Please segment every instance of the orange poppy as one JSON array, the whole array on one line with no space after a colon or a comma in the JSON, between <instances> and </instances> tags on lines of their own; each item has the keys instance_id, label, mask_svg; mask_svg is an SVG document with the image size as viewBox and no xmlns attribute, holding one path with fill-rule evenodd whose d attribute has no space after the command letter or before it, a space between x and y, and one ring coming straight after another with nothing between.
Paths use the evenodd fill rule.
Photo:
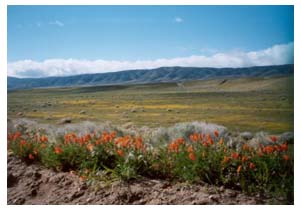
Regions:
<instances>
[{"instance_id":1,"label":"orange poppy","mask_svg":"<svg viewBox=\"0 0 301 210\"><path fill-rule=\"evenodd\" d=\"M87 142L91 140L91 135L90 134L86 134L84 137L84 141Z\"/></svg>"},{"instance_id":2,"label":"orange poppy","mask_svg":"<svg viewBox=\"0 0 301 210\"><path fill-rule=\"evenodd\" d=\"M288 149L288 145L285 143L284 143L280 145L281 151L287 151Z\"/></svg>"},{"instance_id":3,"label":"orange poppy","mask_svg":"<svg viewBox=\"0 0 301 210\"><path fill-rule=\"evenodd\" d=\"M192 145L189 145L187 149L187 152L192 153L194 151Z\"/></svg>"},{"instance_id":4,"label":"orange poppy","mask_svg":"<svg viewBox=\"0 0 301 210\"><path fill-rule=\"evenodd\" d=\"M59 154L60 154L64 151L58 146L57 145L54 149L54 153Z\"/></svg>"},{"instance_id":5,"label":"orange poppy","mask_svg":"<svg viewBox=\"0 0 301 210\"><path fill-rule=\"evenodd\" d=\"M219 135L219 133L216 129L214 132L215 137L218 137Z\"/></svg>"},{"instance_id":6,"label":"orange poppy","mask_svg":"<svg viewBox=\"0 0 301 210\"><path fill-rule=\"evenodd\" d=\"M44 135L40 137L40 142L44 143L48 142L48 137Z\"/></svg>"},{"instance_id":7,"label":"orange poppy","mask_svg":"<svg viewBox=\"0 0 301 210\"><path fill-rule=\"evenodd\" d=\"M143 142L142 138L138 137L140 138L135 139L134 146L135 144L135 149L138 149L136 150L141 149L143 148Z\"/></svg>"},{"instance_id":8,"label":"orange poppy","mask_svg":"<svg viewBox=\"0 0 301 210\"><path fill-rule=\"evenodd\" d=\"M224 158L222 162L222 164L225 164L229 162L231 158L230 157L224 156Z\"/></svg>"},{"instance_id":9,"label":"orange poppy","mask_svg":"<svg viewBox=\"0 0 301 210\"><path fill-rule=\"evenodd\" d=\"M90 151L93 151L94 145L90 143L90 144L87 145L87 149Z\"/></svg>"},{"instance_id":10,"label":"orange poppy","mask_svg":"<svg viewBox=\"0 0 301 210\"><path fill-rule=\"evenodd\" d=\"M192 159L190 160L195 161L196 159L196 157L194 153L192 152L190 152L189 155L189 159Z\"/></svg>"},{"instance_id":11,"label":"orange poppy","mask_svg":"<svg viewBox=\"0 0 301 210\"><path fill-rule=\"evenodd\" d=\"M289 156L287 155L283 155L283 159L286 161L290 160L289 159Z\"/></svg>"},{"instance_id":12,"label":"orange poppy","mask_svg":"<svg viewBox=\"0 0 301 210\"><path fill-rule=\"evenodd\" d=\"M274 150L279 152L280 150L281 152L281 147L278 145L274 145Z\"/></svg>"},{"instance_id":13,"label":"orange poppy","mask_svg":"<svg viewBox=\"0 0 301 210\"><path fill-rule=\"evenodd\" d=\"M246 156L242 156L241 160L242 158L242 163L246 162L249 158Z\"/></svg>"},{"instance_id":14,"label":"orange poppy","mask_svg":"<svg viewBox=\"0 0 301 210\"><path fill-rule=\"evenodd\" d=\"M111 139L114 139L115 138L117 133L115 131L110 134Z\"/></svg>"},{"instance_id":15,"label":"orange poppy","mask_svg":"<svg viewBox=\"0 0 301 210\"><path fill-rule=\"evenodd\" d=\"M30 160L34 160L34 156L31 154L30 153L28 157Z\"/></svg>"},{"instance_id":16,"label":"orange poppy","mask_svg":"<svg viewBox=\"0 0 301 210\"><path fill-rule=\"evenodd\" d=\"M18 131L14 134L13 139L14 140L15 140L21 137L22 134Z\"/></svg>"},{"instance_id":17,"label":"orange poppy","mask_svg":"<svg viewBox=\"0 0 301 210\"><path fill-rule=\"evenodd\" d=\"M21 140L20 143L21 146L23 146L27 144L27 141L23 140Z\"/></svg>"},{"instance_id":18,"label":"orange poppy","mask_svg":"<svg viewBox=\"0 0 301 210\"><path fill-rule=\"evenodd\" d=\"M254 163L250 162L249 164L249 168L253 170L254 168L255 170L255 166L256 167Z\"/></svg>"},{"instance_id":19,"label":"orange poppy","mask_svg":"<svg viewBox=\"0 0 301 210\"><path fill-rule=\"evenodd\" d=\"M210 145L214 144L214 142L211 136L209 135L211 134L207 134L207 140L208 144L212 144Z\"/></svg>"},{"instance_id":20,"label":"orange poppy","mask_svg":"<svg viewBox=\"0 0 301 210\"><path fill-rule=\"evenodd\" d=\"M263 149L263 152L268 153L266 154L270 154L273 153L274 149L274 147L270 145L269 146L265 146Z\"/></svg>"},{"instance_id":21,"label":"orange poppy","mask_svg":"<svg viewBox=\"0 0 301 210\"><path fill-rule=\"evenodd\" d=\"M274 142L275 142L279 139L275 136L270 136L270 139Z\"/></svg>"},{"instance_id":22,"label":"orange poppy","mask_svg":"<svg viewBox=\"0 0 301 210\"><path fill-rule=\"evenodd\" d=\"M238 159L239 157L239 153L233 152L232 151L231 157L234 159Z\"/></svg>"},{"instance_id":23,"label":"orange poppy","mask_svg":"<svg viewBox=\"0 0 301 210\"><path fill-rule=\"evenodd\" d=\"M243 165L239 165L237 169L237 173L239 174L241 170L242 166Z\"/></svg>"},{"instance_id":24,"label":"orange poppy","mask_svg":"<svg viewBox=\"0 0 301 210\"><path fill-rule=\"evenodd\" d=\"M123 150L119 150L121 149L117 150L117 154L122 157L124 156L124 154Z\"/></svg>"},{"instance_id":25,"label":"orange poppy","mask_svg":"<svg viewBox=\"0 0 301 210\"><path fill-rule=\"evenodd\" d=\"M196 142L198 140L199 136L197 133L192 134L190 136L190 140Z\"/></svg>"}]
</instances>

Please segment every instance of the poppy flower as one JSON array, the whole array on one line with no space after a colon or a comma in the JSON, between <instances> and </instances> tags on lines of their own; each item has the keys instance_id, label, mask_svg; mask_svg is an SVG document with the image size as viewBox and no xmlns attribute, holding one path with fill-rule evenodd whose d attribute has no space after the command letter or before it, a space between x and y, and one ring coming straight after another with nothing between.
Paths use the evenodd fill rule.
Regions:
<instances>
[{"instance_id":1,"label":"poppy flower","mask_svg":"<svg viewBox=\"0 0 301 210\"><path fill-rule=\"evenodd\" d=\"M196 157L194 153L192 152L190 152L189 155L189 159L192 159L190 160L195 161L196 159Z\"/></svg>"},{"instance_id":2,"label":"poppy flower","mask_svg":"<svg viewBox=\"0 0 301 210\"><path fill-rule=\"evenodd\" d=\"M239 155L238 153L234 152L232 152L231 157L234 159L238 159Z\"/></svg>"},{"instance_id":3,"label":"poppy flower","mask_svg":"<svg viewBox=\"0 0 301 210\"><path fill-rule=\"evenodd\" d=\"M269 146L265 146L263 149L263 152L268 153L266 154L270 154L273 153L274 149L274 147L270 145Z\"/></svg>"},{"instance_id":4,"label":"poppy flower","mask_svg":"<svg viewBox=\"0 0 301 210\"><path fill-rule=\"evenodd\" d=\"M283 159L286 161L290 160L289 159L289 156L287 155L283 155Z\"/></svg>"},{"instance_id":5,"label":"poppy flower","mask_svg":"<svg viewBox=\"0 0 301 210\"><path fill-rule=\"evenodd\" d=\"M187 149L187 152L192 153L194 151L192 145L189 145Z\"/></svg>"},{"instance_id":6,"label":"poppy flower","mask_svg":"<svg viewBox=\"0 0 301 210\"><path fill-rule=\"evenodd\" d=\"M22 134L18 131L14 134L13 139L14 140L15 140L21 137Z\"/></svg>"},{"instance_id":7,"label":"poppy flower","mask_svg":"<svg viewBox=\"0 0 301 210\"><path fill-rule=\"evenodd\" d=\"M225 164L229 162L231 158L230 157L224 156L224 158L222 162L222 164Z\"/></svg>"},{"instance_id":8,"label":"poppy flower","mask_svg":"<svg viewBox=\"0 0 301 210\"><path fill-rule=\"evenodd\" d=\"M281 151L287 151L288 149L288 145L285 143L280 145Z\"/></svg>"},{"instance_id":9,"label":"poppy flower","mask_svg":"<svg viewBox=\"0 0 301 210\"><path fill-rule=\"evenodd\" d=\"M34 160L34 156L31 154L30 153L28 157L30 160Z\"/></svg>"},{"instance_id":10,"label":"poppy flower","mask_svg":"<svg viewBox=\"0 0 301 210\"><path fill-rule=\"evenodd\" d=\"M249 164L249 168L253 170L254 168L255 170L255 166L256 167L254 163L250 162Z\"/></svg>"},{"instance_id":11,"label":"poppy flower","mask_svg":"<svg viewBox=\"0 0 301 210\"><path fill-rule=\"evenodd\" d=\"M21 140L20 143L21 146L25 146L27 143L27 141L23 140Z\"/></svg>"},{"instance_id":12,"label":"poppy flower","mask_svg":"<svg viewBox=\"0 0 301 210\"><path fill-rule=\"evenodd\" d=\"M48 137L44 135L40 137L40 142L44 143L48 142Z\"/></svg>"},{"instance_id":13,"label":"poppy flower","mask_svg":"<svg viewBox=\"0 0 301 210\"><path fill-rule=\"evenodd\" d=\"M237 169L237 173L239 174L241 170L242 166L243 165L239 165Z\"/></svg>"},{"instance_id":14,"label":"poppy flower","mask_svg":"<svg viewBox=\"0 0 301 210\"><path fill-rule=\"evenodd\" d=\"M275 142L279 139L275 136L270 136L270 139L274 142Z\"/></svg>"},{"instance_id":15,"label":"poppy flower","mask_svg":"<svg viewBox=\"0 0 301 210\"><path fill-rule=\"evenodd\" d=\"M246 156L242 156L242 163L246 162L249 158Z\"/></svg>"},{"instance_id":16,"label":"poppy flower","mask_svg":"<svg viewBox=\"0 0 301 210\"><path fill-rule=\"evenodd\" d=\"M124 156L124 154L123 150L119 150L121 149L117 150L117 154L122 157Z\"/></svg>"},{"instance_id":17,"label":"poppy flower","mask_svg":"<svg viewBox=\"0 0 301 210\"><path fill-rule=\"evenodd\" d=\"M192 134L190 136L190 140L194 142L196 142L198 140L199 136L197 133Z\"/></svg>"},{"instance_id":18,"label":"poppy flower","mask_svg":"<svg viewBox=\"0 0 301 210\"><path fill-rule=\"evenodd\" d=\"M87 148L89 151L93 151L94 145L93 144L89 144L88 143Z\"/></svg>"},{"instance_id":19,"label":"poppy flower","mask_svg":"<svg viewBox=\"0 0 301 210\"><path fill-rule=\"evenodd\" d=\"M64 151L58 146L57 145L54 149L54 153L59 154L60 154Z\"/></svg>"},{"instance_id":20,"label":"poppy flower","mask_svg":"<svg viewBox=\"0 0 301 210\"><path fill-rule=\"evenodd\" d=\"M216 129L214 132L215 137L218 137L219 135L219 133Z\"/></svg>"}]
</instances>

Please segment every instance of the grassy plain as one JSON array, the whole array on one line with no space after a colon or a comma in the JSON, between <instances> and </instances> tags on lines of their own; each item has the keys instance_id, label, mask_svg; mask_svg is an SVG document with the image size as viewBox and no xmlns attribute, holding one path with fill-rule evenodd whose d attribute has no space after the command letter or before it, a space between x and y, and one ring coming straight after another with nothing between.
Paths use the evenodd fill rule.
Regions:
<instances>
[{"instance_id":1,"label":"grassy plain","mask_svg":"<svg viewBox=\"0 0 301 210\"><path fill-rule=\"evenodd\" d=\"M22 117L31 118L43 123L56 123L61 119L67 117L72 118L73 123L85 120L98 121L110 121L117 125L132 122L139 126L145 125L150 127L169 126L179 122L204 121L223 125L232 130L245 131L267 131L275 134L287 131L293 131L293 119L294 115L293 98L293 77L282 77L278 78L257 78L197 81L191 81L180 83L171 83L126 85L59 88L8 91L8 118L15 118Z\"/></svg>"}]
</instances>

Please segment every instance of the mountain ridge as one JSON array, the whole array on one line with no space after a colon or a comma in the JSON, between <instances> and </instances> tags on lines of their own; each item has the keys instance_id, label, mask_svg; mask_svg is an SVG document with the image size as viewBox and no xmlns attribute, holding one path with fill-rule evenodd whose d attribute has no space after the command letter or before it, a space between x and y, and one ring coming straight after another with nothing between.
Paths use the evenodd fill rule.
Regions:
<instances>
[{"instance_id":1,"label":"mountain ridge","mask_svg":"<svg viewBox=\"0 0 301 210\"><path fill-rule=\"evenodd\" d=\"M68 76L60 76L37 78L27 78L7 77L7 87L9 90L20 89L47 88L45 87L63 87L82 86L105 85L134 84L136 84L166 82L178 82L192 80L221 79L232 78L255 77L270 77L291 75L294 71L294 64L284 64L286 65L266 66L260 66L237 68L222 68L200 67L182 67L178 66L172 67L161 67L154 69L145 69L127 70L115 72L98 73L90 74L83 74Z\"/></svg>"}]
</instances>

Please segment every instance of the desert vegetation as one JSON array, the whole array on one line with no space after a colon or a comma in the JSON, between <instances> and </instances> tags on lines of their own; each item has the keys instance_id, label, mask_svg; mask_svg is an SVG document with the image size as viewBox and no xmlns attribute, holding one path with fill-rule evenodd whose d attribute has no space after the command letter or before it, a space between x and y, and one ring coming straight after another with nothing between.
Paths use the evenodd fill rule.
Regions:
<instances>
[{"instance_id":1,"label":"desert vegetation","mask_svg":"<svg viewBox=\"0 0 301 210\"><path fill-rule=\"evenodd\" d=\"M23 121L17 126L13 127L8 135L8 150L29 164L38 163L57 171L62 171L75 173L82 179L93 185L99 182L106 182L111 183L117 180L125 182L143 177L167 180L171 182L187 182L191 184L195 184L204 182L216 186L223 186L227 188L239 190L251 195L259 192L263 196L269 196L274 199L283 199L285 203L293 203L293 137L286 134L274 136L262 133L248 139L246 133L241 133L236 139L234 134L230 134L225 127L216 125L197 122L178 124L169 128L165 128L165 134L161 129L155 134L161 136L153 143L151 136L148 140L136 135L140 132L130 134L130 130L110 125L95 126L91 123L85 126L83 124L73 127L73 131L86 128L83 133L68 132L68 126L63 126L63 132L57 132L55 138L47 136L54 131L48 131L40 125L35 128L33 122ZM93 128L99 129L92 132Z\"/></svg>"},{"instance_id":2,"label":"desert vegetation","mask_svg":"<svg viewBox=\"0 0 301 210\"><path fill-rule=\"evenodd\" d=\"M259 203L292 204L294 200L294 154L292 77L281 77L277 78L247 78L223 80L192 81L180 83L171 83L62 88L8 91L8 132L7 143L8 153L20 159L29 166L40 165L57 173L69 173L77 176L81 181L97 188L100 182L109 185L115 182L130 183L134 180L163 180L169 183L185 183L191 186L204 186L204 184L218 188L222 187L227 189L236 190L243 194L261 199Z\"/></svg>"}]
</instances>

